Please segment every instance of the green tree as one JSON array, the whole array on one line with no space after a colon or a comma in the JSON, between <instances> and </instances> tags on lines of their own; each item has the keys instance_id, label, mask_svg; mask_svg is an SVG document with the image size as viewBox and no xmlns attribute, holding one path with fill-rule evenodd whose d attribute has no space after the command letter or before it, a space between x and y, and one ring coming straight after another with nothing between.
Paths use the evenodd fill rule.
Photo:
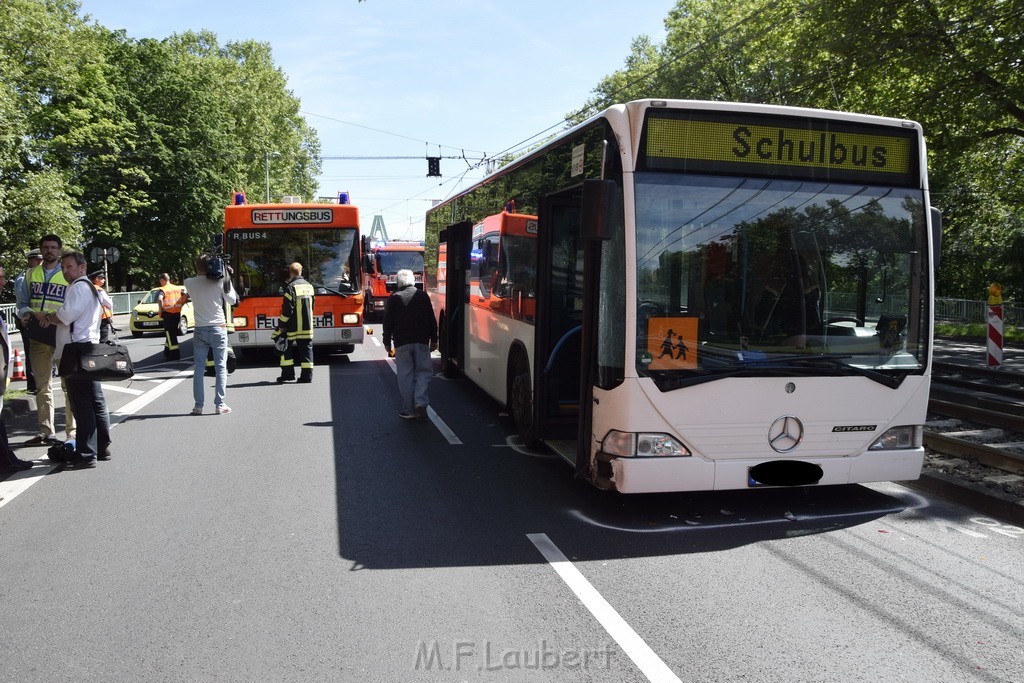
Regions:
<instances>
[{"instance_id":1,"label":"green tree","mask_svg":"<svg viewBox=\"0 0 1024 683\"><path fill-rule=\"evenodd\" d=\"M986 282L1001 278L1011 293L1024 291L1024 233L1016 211L1024 192L1022 149L1024 134L1024 79L1019 58L1024 52L1024 0L894 0L884 3L868 0L679 0L666 18L666 43L657 46L644 37L636 39L623 69L601 80L584 110L571 116L574 120L614 102L642 97L731 100L836 109L918 120L923 125L929 147L929 169L932 203L944 212L943 263L937 274L940 294L981 299Z\"/></svg>"}]
</instances>

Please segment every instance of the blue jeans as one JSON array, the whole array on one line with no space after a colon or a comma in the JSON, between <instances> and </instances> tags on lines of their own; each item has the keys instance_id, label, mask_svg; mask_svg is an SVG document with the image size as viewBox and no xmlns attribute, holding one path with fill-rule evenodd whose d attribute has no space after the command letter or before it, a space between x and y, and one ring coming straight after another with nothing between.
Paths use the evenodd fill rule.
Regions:
<instances>
[{"instance_id":1,"label":"blue jeans","mask_svg":"<svg viewBox=\"0 0 1024 683\"><path fill-rule=\"evenodd\" d=\"M395 348L395 359L398 383L403 402L403 409L411 413L416 405L428 406L428 388L429 382L433 375L433 363L428 345L420 343L409 343Z\"/></svg>"},{"instance_id":2,"label":"blue jeans","mask_svg":"<svg viewBox=\"0 0 1024 683\"><path fill-rule=\"evenodd\" d=\"M227 331L225 326L198 326L194 328L193 339L194 372L193 383L194 404L196 408L204 408L204 377L205 365L208 354L212 349L215 371L215 407L221 407L224 403L226 388L227 366Z\"/></svg>"}]
</instances>

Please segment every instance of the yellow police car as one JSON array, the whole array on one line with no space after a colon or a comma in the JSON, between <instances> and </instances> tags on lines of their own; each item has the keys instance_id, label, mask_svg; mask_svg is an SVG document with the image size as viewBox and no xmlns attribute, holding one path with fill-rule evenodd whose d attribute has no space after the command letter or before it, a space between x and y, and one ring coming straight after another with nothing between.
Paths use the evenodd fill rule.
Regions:
<instances>
[{"instance_id":1,"label":"yellow police car","mask_svg":"<svg viewBox=\"0 0 1024 683\"><path fill-rule=\"evenodd\" d=\"M139 337L148 332L163 332L163 323L158 298L160 291L158 287L148 292L133 309L130 315L130 331L134 337ZM179 328L179 334L184 335L194 327L194 320L193 305L190 301L182 306Z\"/></svg>"}]
</instances>

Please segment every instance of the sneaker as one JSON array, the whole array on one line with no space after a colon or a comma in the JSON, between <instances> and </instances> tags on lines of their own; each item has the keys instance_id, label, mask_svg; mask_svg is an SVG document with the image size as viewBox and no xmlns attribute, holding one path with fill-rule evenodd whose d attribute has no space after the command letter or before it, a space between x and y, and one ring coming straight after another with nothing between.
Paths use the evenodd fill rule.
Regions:
<instances>
[{"instance_id":1,"label":"sneaker","mask_svg":"<svg viewBox=\"0 0 1024 683\"><path fill-rule=\"evenodd\" d=\"M399 417L408 420L412 420L417 418L416 412L405 411L399 412Z\"/></svg>"},{"instance_id":2,"label":"sneaker","mask_svg":"<svg viewBox=\"0 0 1024 683\"><path fill-rule=\"evenodd\" d=\"M97 459L101 461L108 461L112 458L112 454L109 447L105 448L98 454Z\"/></svg>"},{"instance_id":3,"label":"sneaker","mask_svg":"<svg viewBox=\"0 0 1024 683\"><path fill-rule=\"evenodd\" d=\"M426 405L416 405L415 410L416 418L419 420L426 420L428 416L427 415Z\"/></svg>"},{"instance_id":4,"label":"sneaker","mask_svg":"<svg viewBox=\"0 0 1024 683\"><path fill-rule=\"evenodd\" d=\"M232 412L232 410L229 406L225 405L221 405L216 408L216 414L220 415L221 414L227 414Z\"/></svg>"},{"instance_id":5,"label":"sneaker","mask_svg":"<svg viewBox=\"0 0 1024 683\"><path fill-rule=\"evenodd\" d=\"M195 407L191 410L190 415L202 415L203 413L203 408L201 407Z\"/></svg>"},{"instance_id":6,"label":"sneaker","mask_svg":"<svg viewBox=\"0 0 1024 683\"><path fill-rule=\"evenodd\" d=\"M41 435L37 435L26 441L24 445L29 446L45 446L51 445L47 438Z\"/></svg>"}]
</instances>

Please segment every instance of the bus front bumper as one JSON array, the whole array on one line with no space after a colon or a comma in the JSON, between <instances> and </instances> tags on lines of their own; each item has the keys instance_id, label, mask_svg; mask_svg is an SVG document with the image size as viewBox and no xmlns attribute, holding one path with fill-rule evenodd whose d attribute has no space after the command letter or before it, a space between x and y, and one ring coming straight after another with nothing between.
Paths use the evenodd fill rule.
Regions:
<instances>
[{"instance_id":1,"label":"bus front bumper","mask_svg":"<svg viewBox=\"0 0 1024 683\"><path fill-rule=\"evenodd\" d=\"M648 493L766 488L751 479L750 473L753 468L770 460L727 460L711 461L698 457L618 457L611 460L614 488L621 493ZM834 485L871 482L915 480L919 478L924 460L924 448L902 450L870 451L851 457L792 457L787 460L820 467L822 475L813 485Z\"/></svg>"}]
</instances>

